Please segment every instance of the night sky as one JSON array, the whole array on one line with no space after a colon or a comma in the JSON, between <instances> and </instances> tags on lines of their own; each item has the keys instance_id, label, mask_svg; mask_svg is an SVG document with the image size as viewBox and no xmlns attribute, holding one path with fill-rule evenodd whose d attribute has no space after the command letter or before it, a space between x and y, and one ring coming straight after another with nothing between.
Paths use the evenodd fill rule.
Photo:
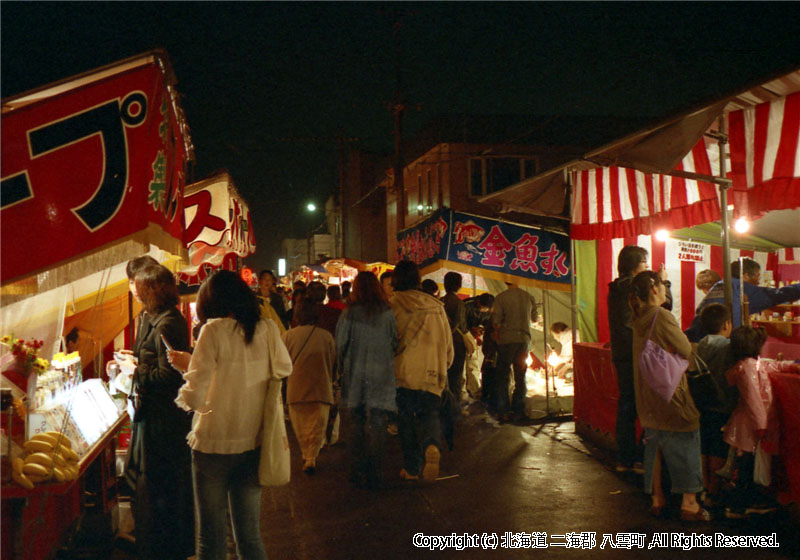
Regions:
<instances>
[{"instance_id":1,"label":"night sky","mask_svg":"<svg viewBox=\"0 0 800 560\"><path fill-rule=\"evenodd\" d=\"M400 60L404 96L413 108L405 126L409 136L427 121L442 113L546 115L664 116L800 65L800 8L798 3L474 3L261 3L123 2L59 3L3 1L0 7L1 85L3 98L155 48L164 48L172 60L196 151L194 181L228 168L254 216L258 253L247 262L256 268L274 267L281 237L302 237L324 218L305 215L303 205L313 198L320 206L336 184L337 145L324 139L359 137L359 148L386 153L392 148L392 117L386 106L395 94L395 60ZM290 141L286 138L323 140L315 142ZM399 52L392 32L397 32Z\"/></svg>"}]
</instances>

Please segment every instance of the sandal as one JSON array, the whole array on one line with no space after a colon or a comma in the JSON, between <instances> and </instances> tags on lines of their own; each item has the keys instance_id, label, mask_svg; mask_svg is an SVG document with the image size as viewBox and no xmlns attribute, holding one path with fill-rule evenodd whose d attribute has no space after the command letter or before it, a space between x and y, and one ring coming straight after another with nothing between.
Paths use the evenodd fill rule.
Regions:
<instances>
[{"instance_id":1,"label":"sandal","mask_svg":"<svg viewBox=\"0 0 800 560\"><path fill-rule=\"evenodd\" d=\"M702 507L696 512L692 512L687 510L681 509L680 519L684 521L688 521L692 522L701 521L707 522L712 520L712 516L710 512Z\"/></svg>"}]
</instances>

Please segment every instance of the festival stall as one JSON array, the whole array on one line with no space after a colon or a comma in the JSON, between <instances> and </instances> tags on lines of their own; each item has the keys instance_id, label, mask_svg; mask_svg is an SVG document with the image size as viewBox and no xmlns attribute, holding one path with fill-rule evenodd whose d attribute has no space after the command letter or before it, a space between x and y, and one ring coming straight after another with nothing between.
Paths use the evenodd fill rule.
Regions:
<instances>
[{"instance_id":1,"label":"festival stall","mask_svg":"<svg viewBox=\"0 0 800 560\"><path fill-rule=\"evenodd\" d=\"M112 534L118 519L115 460L116 433L127 420L123 401L112 399L104 378L82 380L82 366L96 363L95 376L103 372L101 355L128 322L130 308L124 262L147 252L166 264L186 257L182 241L182 193L192 149L169 62L164 52L152 51L2 101L2 183L1 234L4 240L2 252L0 330L16 339L37 340L39 357L51 362L32 371L9 359L4 348L2 385L18 400L17 414L3 415L5 433L3 454L26 474L35 444L22 451L21 443L49 432L68 435L76 461L70 477L51 469L32 486L2 483L2 558L49 558L74 527L78 518L92 513L107 521L104 530ZM77 325L89 342L79 349L81 356L56 356L63 335Z\"/></svg>"},{"instance_id":2,"label":"festival stall","mask_svg":"<svg viewBox=\"0 0 800 560\"><path fill-rule=\"evenodd\" d=\"M703 268L716 269L730 286L729 263L738 256L750 256L761 262L766 281L787 282L792 266L781 267L776 250L799 246L796 209L800 207L800 71L795 71L676 117L588 153L584 157L491 197L501 203L518 193L530 198L532 193L561 184L560 193L571 192L571 229L576 263L574 313L588 343L575 345L575 428L588 435L613 436L616 412L617 386L609 350L603 343L609 339L605 303L608 283L615 277L616 253L626 244L637 244L649 249L654 270L664 263L673 286L674 313L685 328L692 317L700 296L694 289L694 274ZM783 423L792 440L782 441L781 453L792 478L791 499L800 499L800 466L796 434L799 419L786 413L800 406L800 376L775 385ZM729 223L731 207L733 218L748 218L772 243L757 239L754 235L735 235ZM652 238L660 229L671 232L665 241ZM708 236L705 227L716 227L719 237ZM758 228L761 223L778 222L777 228Z\"/></svg>"},{"instance_id":3,"label":"festival stall","mask_svg":"<svg viewBox=\"0 0 800 560\"><path fill-rule=\"evenodd\" d=\"M182 297L182 311L188 322L191 330L196 321L193 303L200 285L211 272L222 269L239 272L240 259L255 253L255 239L251 216L248 206L235 187L233 180L227 172L222 171L204 180L186 186L183 199L183 206L185 229L183 234L188 253L188 263L178 272L179 286Z\"/></svg>"},{"instance_id":4,"label":"festival stall","mask_svg":"<svg viewBox=\"0 0 800 560\"><path fill-rule=\"evenodd\" d=\"M397 260L408 259L418 264L423 278L432 278L442 285L445 272L454 271L462 275L463 283L461 296L465 297L487 292L495 295L506 289L504 282L513 283L532 294L537 302L541 321L532 329L531 352L541 367L529 369L529 388L539 388L540 401L528 404L536 410L545 409L545 414L571 408L571 388L550 378L549 373L546 327L557 321L569 322L570 312L569 294L571 286L569 237L562 233L455 211L444 207L432 214L429 218L399 233Z\"/></svg>"},{"instance_id":5,"label":"festival stall","mask_svg":"<svg viewBox=\"0 0 800 560\"><path fill-rule=\"evenodd\" d=\"M326 269L330 275L328 279L329 284L341 285L343 282L348 281L352 283L359 272L367 269L367 264L358 260L346 258L335 258L322 263L322 267Z\"/></svg>"}]
</instances>

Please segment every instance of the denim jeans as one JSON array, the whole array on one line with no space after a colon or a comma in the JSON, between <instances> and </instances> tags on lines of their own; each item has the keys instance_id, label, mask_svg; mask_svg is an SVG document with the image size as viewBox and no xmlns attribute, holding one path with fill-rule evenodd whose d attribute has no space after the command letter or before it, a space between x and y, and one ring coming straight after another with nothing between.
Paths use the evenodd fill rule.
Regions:
<instances>
[{"instance_id":1,"label":"denim jeans","mask_svg":"<svg viewBox=\"0 0 800 560\"><path fill-rule=\"evenodd\" d=\"M260 448L237 454L208 454L192 450L192 470L199 529L197 559L202 560L224 560L226 556L226 516L229 506L238 556L243 560L266 560L266 554L260 532L261 488L258 481L258 471Z\"/></svg>"},{"instance_id":2,"label":"denim jeans","mask_svg":"<svg viewBox=\"0 0 800 560\"><path fill-rule=\"evenodd\" d=\"M363 481L369 488L378 488L382 482L382 460L385 445L388 416L386 410L377 408L367 408L363 405L350 409L351 426L350 443L351 467L351 478L355 481Z\"/></svg>"},{"instance_id":3,"label":"denim jeans","mask_svg":"<svg viewBox=\"0 0 800 560\"><path fill-rule=\"evenodd\" d=\"M397 387L398 429L403 455L404 467L410 475L419 475L423 465L423 450L432 444L441 449L440 439L441 435L440 414L441 397L423 390L413 390Z\"/></svg>"},{"instance_id":4,"label":"denim jeans","mask_svg":"<svg viewBox=\"0 0 800 560\"><path fill-rule=\"evenodd\" d=\"M511 407L514 413L525 414L525 405L524 401L527 391L525 376L527 368L525 361L529 347L529 343L522 343L498 344L498 351L496 375L496 384L497 414L502 415L509 412L509 368L513 368L513 372L515 384L511 401Z\"/></svg>"}]
</instances>

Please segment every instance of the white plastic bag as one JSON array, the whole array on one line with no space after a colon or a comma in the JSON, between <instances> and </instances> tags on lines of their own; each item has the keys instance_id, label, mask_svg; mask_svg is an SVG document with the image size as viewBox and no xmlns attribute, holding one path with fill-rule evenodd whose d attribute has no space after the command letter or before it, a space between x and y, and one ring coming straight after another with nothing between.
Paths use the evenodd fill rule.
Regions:
<instances>
[{"instance_id":1,"label":"white plastic bag","mask_svg":"<svg viewBox=\"0 0 800 560\"><path fill-rule=\"evenodd\" d=\"M762 486L767 487L771 484L771 456L764 451L763 451L761 442L759 442L755 450L754 467L754 482Z\"/></svg>"}]
</instances>

